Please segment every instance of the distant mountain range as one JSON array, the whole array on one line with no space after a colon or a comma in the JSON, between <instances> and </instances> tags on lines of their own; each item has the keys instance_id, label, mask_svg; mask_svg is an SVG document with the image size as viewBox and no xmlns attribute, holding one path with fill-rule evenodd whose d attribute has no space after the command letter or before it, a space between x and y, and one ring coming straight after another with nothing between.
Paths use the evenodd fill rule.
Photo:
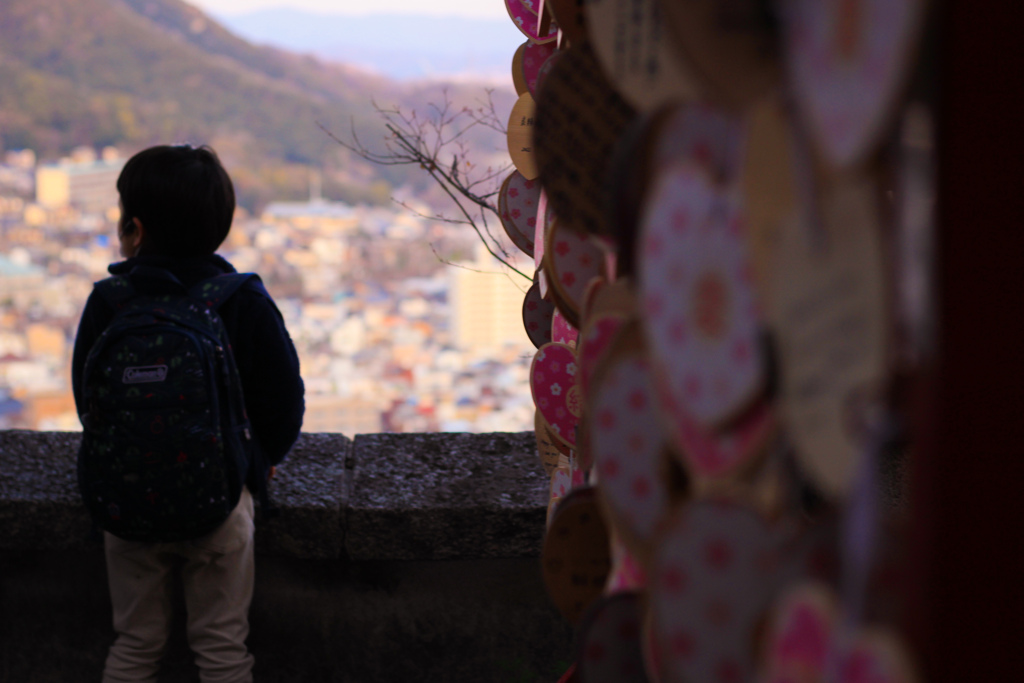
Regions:
<instances>
[{"instance_id":1,"label":"distant mountain range","mask_svg":"<svg viewBox=\"0 0 1024 683\"><path fill-rule=\"evenodd\" d=\"M237 34L252 41L300 53L311 53L321 57L367 68L397 79L440 77L508 79L512 54L524 38L511 21L423 15L375 15L349 16L315 13L284 8L258 11L246 14L219 17L224 24Z\"/></svg>"},{"instance_id":2,"label":"distant mountain range","mask_svg":"<svg viewBox=\"0 0 1024 683\"><path fill-rule=\"evenodd\" d=\"M367 144L379 144L383 131L371 102L419 107L441 98L442 86L459 105L474 102L481 92L481 85L405 84L351 67L248 42L182 0L4 0L0 24L0 149L33 148L43 159L56 157L77 145L116 145L128 151L157 143L183 141L212 143L232 170L243 201L253 207L271 198L289 198L306 191L306 164L326 169L324 192L338 197L339 184L368 185L382 177L392 185L415 181L415 175L398 168L375 169L347 156L319 125L344 136L353 125ZM508 111L514 93L498 92L499 108Z\"/></svg>"}]
</instances>

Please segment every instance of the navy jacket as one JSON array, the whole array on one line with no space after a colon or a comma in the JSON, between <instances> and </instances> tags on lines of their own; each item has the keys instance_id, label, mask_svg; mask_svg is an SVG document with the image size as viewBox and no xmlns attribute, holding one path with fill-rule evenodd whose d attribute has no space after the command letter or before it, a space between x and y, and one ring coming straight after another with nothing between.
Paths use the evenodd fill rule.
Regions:
<instances>
[{"instance_id":1,"label":"navy jacket","mask_svg":"<svg viewBox=\"0 0 1024 683\"><path fill-rule=\"evenodd\" d=\"M260 282L251 279L220 309L241 379L246 407L255 441L266 467L280 463L298 437L304 412L304 387L300 374L298 357L280 313L269 294ZM113 276L127 274L137 265L155 266L169 270L186 288L222 273L236 272L233 266L217 254L203 257L183 259L156 256L140 256L110 265L108 269ZM72 364L72 383L78 414L83 414L82 384L85 361L93 344L113 318L114 312L104 299L93 292L85 305L76 338ZM254 493L260 490L267 471L257 473L250 467L246 482Z\"/></svg>"}]
</instances>

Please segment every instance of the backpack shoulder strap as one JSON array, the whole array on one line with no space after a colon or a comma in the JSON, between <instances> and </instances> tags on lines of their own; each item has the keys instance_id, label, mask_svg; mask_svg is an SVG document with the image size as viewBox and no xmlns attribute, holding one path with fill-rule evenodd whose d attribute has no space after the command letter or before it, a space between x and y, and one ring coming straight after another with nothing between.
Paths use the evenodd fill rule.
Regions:
<instances>
[{"instance_id":1,"label":"backpack shoulder strap","mask_svg":"<svg viewBox=\"0 0 1024 683\"><path fill-rule=\"evenodd\" d=\"M212 309L217 310L225 303L244 285L249 281L253 279L259 280L259 276L254 273L225 273L196 284L189 291L189 295L203 302Z\"/></svg>"},{"instance_id":2,"label":"backpack shoulder strap","mask_svg":"<svg viewBox=\"0 0 1024 683\"><path fill-rule=\"evenodd\" d=\"M124 306L125 302L135 296L137 292L128 277L118 275L109 277L94 283L94 291L116 311Z\"/></svg>"}]
</instances>

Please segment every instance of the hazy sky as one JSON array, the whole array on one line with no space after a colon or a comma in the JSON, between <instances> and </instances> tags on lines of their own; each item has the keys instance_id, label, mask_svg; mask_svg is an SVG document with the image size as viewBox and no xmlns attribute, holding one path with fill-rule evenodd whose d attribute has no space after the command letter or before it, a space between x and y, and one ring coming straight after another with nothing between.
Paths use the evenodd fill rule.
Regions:
<instances>
[{"instance_id":1,"label":"hazy sky","mask_svg":"<svg viewBox=\"0 0 1024 683\"><path fill-rule=\"evenodd\" d=\"M384 13L454 15L468 17L497 19L508 17L503 0L405 0L286 0L186 0L210 13L223 15L240 14L260 9L279 7L288 7L323 13L353 14Z\"/></svg>"}]
</instances>

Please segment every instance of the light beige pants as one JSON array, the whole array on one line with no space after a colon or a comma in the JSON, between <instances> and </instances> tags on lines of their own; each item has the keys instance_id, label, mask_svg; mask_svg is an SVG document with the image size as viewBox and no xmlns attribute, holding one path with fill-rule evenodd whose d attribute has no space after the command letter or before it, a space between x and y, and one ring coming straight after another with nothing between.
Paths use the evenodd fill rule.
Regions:
<instances>
[{"instance_id":1,"label":"light beige pants","mask_svg":"<svg viewBox=\"0 0 1024 683\"><path fill-rule=\"evenodd\" d=\"M105 533L105 550L115 630L118 635L108 654L102 683L129 682L154 683L166 648L172 620L172 581L174 564L182 562L181 575L187 611L187 639L196 659L202 683L247 683L252 681L253 658L245 644L249 630L248 615L254 583L253 518L253 501L248 489L243 489L239 504L224 523L209 535L189 541L172 543L142 543L126 541Z\"/></svg>"}]
</instances>

